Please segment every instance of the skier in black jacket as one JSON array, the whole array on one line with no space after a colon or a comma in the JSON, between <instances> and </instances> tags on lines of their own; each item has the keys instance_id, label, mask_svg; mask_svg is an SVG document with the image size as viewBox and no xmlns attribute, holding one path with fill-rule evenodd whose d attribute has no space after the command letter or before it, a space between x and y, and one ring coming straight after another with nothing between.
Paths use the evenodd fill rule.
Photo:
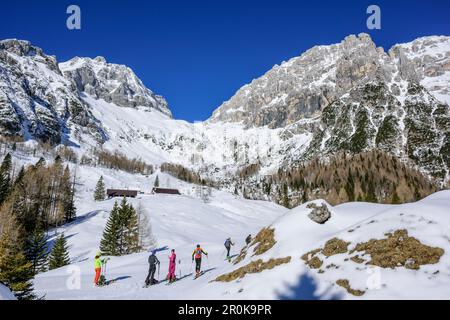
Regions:
<instances>
[{"instance_id":1,"label":"skier in black jacket","mask_svg":"<svg viewBox=\"0 0 450 320\"><path fill-rule=\"evenodd\" d=\"M231 238L227 238L224 244L224 245L227 251L227 259L230 260L230 252L231 246L234 246L234 244L231 240Z\"/></svg>"},{"instance_id":2,"label":"skier in black jacket","mask_svg":"<svg viewBox=\"0 0 450 320\"><path fill-rule=\"evenodd\" d=\"M252 236L249 234L245 240L247 246L248 245L249 245L252 239Z\"/></svg>"},{"instance_id":3,"label":"skier in black jacket","mask_svg":"<svg viewBox=\"0 0 450 320\"><path fill-rule=\"evenodd\" d=\"M156 251L152 251L152 253L149 257L148 260L149 266L149 270L148 275L145 281L145 284L146 286L155 284L158 282L154 279L154 275L156 270L156 266L160 264L160 262L156 256Z\"/></svg>"}]
</instances>

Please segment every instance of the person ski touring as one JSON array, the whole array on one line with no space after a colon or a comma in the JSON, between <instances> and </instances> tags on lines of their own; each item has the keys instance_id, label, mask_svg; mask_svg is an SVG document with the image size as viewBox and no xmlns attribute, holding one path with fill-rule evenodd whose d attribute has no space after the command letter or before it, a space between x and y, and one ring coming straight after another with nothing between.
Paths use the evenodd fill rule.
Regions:
<instances>
[{"instance_id":1,"label":"person ski touring","mask_svg":"<svg viewBox=\"0 0 450 320\"><path fill-rule=\"evenodd\" d=\"M234 244L231 240L231 238L227 238L224 244L224 245L227 251L227 257L226 255L227 260L231 261L230 260L231 258L230 256L230 252L231 246L234 246Z\"/></svg>"},{"instance_id":2,"label":"person ski touring","mask_svg":"<svg viewBox=\"0 0 450 320\"><path fill-rule=\"evenodd\" d=\"M249 245L252 239L252 237L250 233L245 240L247 247Z\"/></svg>"},{"instance_id":3,"label":"person ski touring","mask_svg":"<svg viewBox=\"0 0 450 320\"><path fill-rule=\"evenodd\" d=\"M148 259L149 267L149 271L147 277L145 281L145 285L147 286L157 284L157 282L154 278L155 273L157 264L159 267L160 262L156 256L156 252L154 249Z\"/></svg>"},{"instance_id":4,"label":"person ski touring","mask_svg":"<svg viewBox=\"0 0 450 320\"><path fill-rule=\"evenodd\" d=\"M176 281L175 268L176 270L176 256L175 249L172 249L171 251L171 255L169 258L169 269L167 278L170 284L171 283L175 281Z\"/></svg>"},{"instance_id":5,"label":"person ski touring","mask_svg":"<svg viewBox=\"0 0 450 320\"><path fill-rule=\"evenodd\" d=\"M192 261L196 260L195 261L196 265L195 272L196 270L196 274L195 278L197 278L200 276L201 264L202 254L208 256L208 253L204 251L203 250L200 245L201 244L197 244L197 245L193 252L192 257Z\"/></svg>"},{"instance_id":6,"label":"person ski touring","mask_svg":"<svg viewBox=\"0 0 450 320\"><path fill-rule=\"evenodd\" d=\"M106 259L101 259L101 252L97 252L96 256L95 254L94 264L95 276L94 281L94 285L96 286L100 286L99 281L101 277L102 266L106 263Z\"/></svg>"}]
</instances>

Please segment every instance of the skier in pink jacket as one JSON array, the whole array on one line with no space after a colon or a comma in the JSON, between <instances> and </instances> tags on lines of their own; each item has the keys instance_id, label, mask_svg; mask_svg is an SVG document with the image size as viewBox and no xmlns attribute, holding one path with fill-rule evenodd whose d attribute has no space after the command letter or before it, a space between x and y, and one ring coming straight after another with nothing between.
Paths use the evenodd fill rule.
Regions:
<instances>
[{"instance_id":1,"label":"skier in pink jacket","mask_svg":"<svg viewBox=\"0 0 450 320\"><path fill-rule=\"evenodd\" d=\"M176 254L174 249L172 249L171 254L171 255L169 258L170 263L169 264L169 268L168 279L169 283L174 282L176 279L175 273L176 261Z\"/></svg>"}]
</instances>

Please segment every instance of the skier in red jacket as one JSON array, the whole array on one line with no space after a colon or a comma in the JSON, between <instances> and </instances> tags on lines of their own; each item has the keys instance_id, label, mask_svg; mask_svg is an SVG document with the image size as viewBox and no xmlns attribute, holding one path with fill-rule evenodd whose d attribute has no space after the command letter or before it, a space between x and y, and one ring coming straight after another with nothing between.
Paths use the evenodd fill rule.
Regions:
<instances>
[{"instance_id":1,"label":"skier in red jacket","mask_svg":"<svg viewBox=\"0 0 450 320\"><path fill-rule=\"evenodd\" d=\"M176 267L176 254L174 249L171 250L171 255L169 258L169 270L167 278L168 278L169 283L176 281L175 271Z\"/></svg>"}]
</instances>

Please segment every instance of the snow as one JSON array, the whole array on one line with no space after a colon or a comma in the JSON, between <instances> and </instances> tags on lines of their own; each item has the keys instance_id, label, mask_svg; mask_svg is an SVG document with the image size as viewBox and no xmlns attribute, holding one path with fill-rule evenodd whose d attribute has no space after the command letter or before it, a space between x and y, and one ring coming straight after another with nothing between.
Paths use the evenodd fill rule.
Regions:
<instances>
[{"instance_id":1,"label":"snow","mask_svg":"<svg viewBox=\"0 0 450 320\"><path fill-rule=\"evenodd\" d=\"M12 293L7 287L0 283L0 300L16 300L15 296Z\"/></svg>"}]
</instances>

